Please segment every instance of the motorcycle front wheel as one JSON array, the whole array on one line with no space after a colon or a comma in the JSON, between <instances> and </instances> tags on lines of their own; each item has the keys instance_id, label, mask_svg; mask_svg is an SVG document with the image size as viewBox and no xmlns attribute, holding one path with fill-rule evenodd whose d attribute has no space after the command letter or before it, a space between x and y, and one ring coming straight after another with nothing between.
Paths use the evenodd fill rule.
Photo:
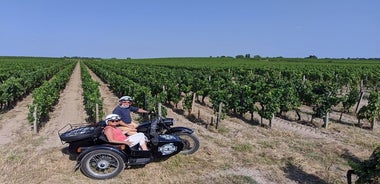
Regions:
<instances>
[{"instance_id":1,"label":"motorcycle front wheel","mask_svg":"<svg viewBox=\"0 0 380 184\"><path fill-rule=\"evenodd\" d=\"M94 150L85 155L81 161L81 170L83 174L90 178L97 179L109 179L114 177L124 170L125 166L124 162L120 155L112 151L108 150Z\"/></svg>"},{"instance_id":2,"label":"motorcycle front wheel","mask_svg":"<svg viewBox=\"0 0 380 184\"><path fill-rule=\"evenodd\" d=\"M179 153L183 154L187 154L186 155L195 153L199 148L200 147L200 143L198 139L195 135L187 133L179 132L174 134L178 136L179 136L183 143L184 143L184 147L182 151Z\"/></svg>"}]
</instances>

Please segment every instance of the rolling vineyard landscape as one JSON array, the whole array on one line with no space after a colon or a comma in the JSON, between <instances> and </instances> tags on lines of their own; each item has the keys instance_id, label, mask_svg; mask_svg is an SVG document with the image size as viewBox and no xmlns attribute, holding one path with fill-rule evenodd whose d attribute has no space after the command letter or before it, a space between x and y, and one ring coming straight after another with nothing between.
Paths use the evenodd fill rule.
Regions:
<instances>
[{"instance_id":1,"label":"rolling vineyard landscape","mask_svg":"<svg viewBox=\"0 0 380 184\"><path fill-rule=\"evenodd\" d=\"M346 183L346 172L369 158L380 142L380 127L378 123L380 114L380 60L370 59L265 58L234 58L228 57L190 58L122 59L74 58L11 57L0 57L0 140L1 150L0 167L2 172L0 183L274 183ZM103 181L98 181L87 178L78 171L74 172L75 161L70 160L64 152L66 145L61 144L57 132L67 124L90 124L110 113L117 104L117 98L124 95L129 95L133 97L135 105L146 109L157 111L158 103L164 104L164 115L174 118L174 125L193 128L201 143L200 149L193 155L177 155L165 161L152 163L141 168L128 168L115 178ZM38 133L33 132L33 124L37 123ZM134 115L136 122L143 118L138 115Z\"/></svg>"}]
</instances>

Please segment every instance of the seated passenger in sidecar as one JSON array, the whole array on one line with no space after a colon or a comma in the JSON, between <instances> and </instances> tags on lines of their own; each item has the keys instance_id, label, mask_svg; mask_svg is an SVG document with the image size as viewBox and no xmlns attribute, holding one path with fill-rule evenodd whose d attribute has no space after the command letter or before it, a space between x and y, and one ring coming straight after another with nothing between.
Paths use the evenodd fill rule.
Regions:
<instances>
[{"instance_id":1,"label":"seated passenger in sidecar","mask_svg":"<svg viewBox=\"0 0 380 184\"><path fill-rule=\"evenodd\" d=\"M147 147L145 135L142 133L136 133L132 135L128 136L127 136L119 129L116 126L120 120L121 119L119 115L115 114L110 114L106 117L105 121L106 125L104 128L104 134L108 140L108 142L113 143L125 144L131 147L132 147L138 144L140 145L142 150L148 150L148 147Z\"/></svg>"},{"instance_id":2,"label":"seated passenger in sidecar","mask_svg":"<svg viewBox=\"0 0 380 184\"><path fill-rule=\"evenodd\" d=\"M142 133L127 137L126 134L122 141L115 141L113 132L108 133L108 138L105 134L105 129L110 129L106 127L112 128L110 124L115 124L115 123L108 121L112 119L113 121L117 120L117 117L111 116L107 119L99 122L95 125L78 126L69 124L64 127L58 131L59 136L62 142L69 143L69 147L65 150L68 151L68 154L73 155L73 158L80 154L83 150L93 146L100 145L108 145L108 146L112 145L117 147L121 146L120 148L122 151L127 144L130 149L128 150L139 150L144 149L148 150L144 134ZM62 133L60 133L64 130L68 130ZM69 130L66 128L69 127Z\"/></svg>"}]
</instances>

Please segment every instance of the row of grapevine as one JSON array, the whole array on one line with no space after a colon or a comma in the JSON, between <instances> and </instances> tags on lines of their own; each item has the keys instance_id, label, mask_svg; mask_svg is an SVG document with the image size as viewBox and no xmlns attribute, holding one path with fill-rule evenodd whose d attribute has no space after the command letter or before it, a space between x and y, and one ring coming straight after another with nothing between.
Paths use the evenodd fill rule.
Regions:
<instances>
[{"instance_id":1,"label":"row of grapevine","mask_svg":"<svg viewBox=\"0 0 380 184\"><path fill-rule=\"evenodd\" d=\"M364 89L376 92L378 89L379 65L373 65L360 64L350 65L333 65L328 63L308 66L284 63L270 67L267 62L263 67L240 68L242 67L221 68L215 67L203 68L187 66L180 66L152 64L156 60L151 61L150 65L137 63L139 60L109 60L105 61L92 61L89 63L96 63L97 66L113 72L125 77L139 84L151 89L152 95L157 98L164 98L168 102L178 103L184 95L186 100L193 93L200 95L204 98L208 96L211 100L213 107L218 107L219 103L223 102L225 112L231 112L237 115L242 115L248 112L252 114L257 111L262 118L270 120L275 116L291 110L297 110L301 104L307 105L312 107L314 112L312 120L315 118L323 118L328 119L328 113L339 104L343 103L345 107L342 111L342 113L346 112L358 98L359 91ZM179 58L176 64L183 63Z\"/></svg>"},{"instance_id":2,"label":"row of grapevine","mask_svg":"<svg viewBox=\"0 0 380 184\"><path fill-rule=\"evenodd\" d=\"M34 57L1 57L0 55L0 84L7 80L9 77L19 78L26 73L34 72L35 71L42 68L48 68L55 64L62 63L57 61L59 60L57 59L48 58Z\"/></svg>"},{"instance_id":3,"label":"row of grapevine","mask_svg":"<svg viewBox=\"0 0 380 184\"><path fill-rule=\"evenodd\" d=\"M142 107L143 107L148 110L153 110L156 106L157 108L157 103L151 95L151 92L149 88L145 87L144 87L121 75L119 75L113 72L102 67L100 67L91 62L85 62L86 65L95 73L106 83L110 85L110 89L115 93L115 95L120 97L126 95L132 96L137 106Z\"/></svg>"},{"instance_id":4,"label":"row of grapevine","mask_svg":"<svg viewBox=\"0 0 380 184\"><path fill-rule=\"evenodd\" d=\"M58 101L60 94L61 90L65 89L66 84L69 80L75 66L76 62L72 62L60 71L55 75L54 75L52 79L43 83L40 87L36 89L32 92L33 98L33 102L29 107L29 111L28 118L29 122L33 122L35 120L33 114L36 113L37 121L39 123L45 121L49 118L49 114L53 107Z\"/></svg>"},{"instance_id":5,"label":"row of grapevine","mask_svg":"<svg viewBox=\"0 0 380 184\"><path fill-rule=\"evenodd\" d=\"M93 80L92 79L85 65L81 62L80 67L81 65L81 74L83 93L85 110L86 110L88 117L88 121L92 122L96 122L97 118L100 119L104 116L103 107L103 101L100 94L99 87L99 83ZM98 108L95 107L98 105ZM98 112L95 111L98 110Z\"/></svg>"},{"instance_id":6,"label":"row of grapevine","mask_svg":"<svg viewBox=\"0 0 380 184\"><path fill-rule=\"evenodd\" d=\"M32 60L14 60L10 59L4 60L0 60L0 66L9 66L2 69L6 69L10 75L6 77L4 73L2 80L3 80L0 84L0 110L11 107L20 99L31 92L34 89L39 86L45 81L49 79L56 73L69 63L68 61L58 60L49 59L49 60L44 59L38 60L40 58L35 58ZM14 68L10 68L11 60L15 66Z\"/></svg>"},{"instance_id":7,"label":"row of grapevine","mask_svg":"<svg viewBox=\"0 0 380 184\"><path fill-rule=\"evenodd\" d=\"M167 103L172 102L177 105L181 100L184 93L188 99L186 102L192 101L192 94L189 88L185 82L177 82L177 80L181 80L177 75L170 72L168 73L164 70L161 72L160 68L149 68L146 70L137 69L132 66L130 70L126 70L122 68L118 67L110 63L100 62L89 62L89 64L94 65L105 70L105 71L114 73L125 78L133 84L138 82L138 85L144 86L145 88L151 90L145 90L145 93L149 93L154 98L156 102ZM134 75L138 72L145 72ZM186 107L190 108L191 104ZM114 87L110 84L112 89ZM130 94L135 95L132 93L127 93Z\"/></svg>"}]
</instances>

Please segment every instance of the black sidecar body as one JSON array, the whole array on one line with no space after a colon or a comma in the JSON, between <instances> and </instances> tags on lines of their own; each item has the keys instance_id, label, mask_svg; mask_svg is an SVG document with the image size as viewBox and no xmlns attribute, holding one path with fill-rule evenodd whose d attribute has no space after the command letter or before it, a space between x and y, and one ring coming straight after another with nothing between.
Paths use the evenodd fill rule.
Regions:
<instances>
[{"instance_id":1,"label":"black sidecar body","mask_svg":"<svg viewBox=\"0 0 380 184\"><path fill-rule=\"evenodd\" d=\"M68 142L67 152L70 156L71 159L77 159L76 169L80 169L85 176L95 179L107 179L115 177L126 168L134 166L143 166L153 161L157 161L164 160L182 151L184 144L182 139L175 134L161 134L150 127L146 127L149 134L145 134L147 138L148 151L141 150L139 145L131 147L127 145L117 144L109 142L103 132L105 122L100 122L95 125L73 125L69 124L62 128L58 133L63 144Z\"/></svg>"}]
</instances>

